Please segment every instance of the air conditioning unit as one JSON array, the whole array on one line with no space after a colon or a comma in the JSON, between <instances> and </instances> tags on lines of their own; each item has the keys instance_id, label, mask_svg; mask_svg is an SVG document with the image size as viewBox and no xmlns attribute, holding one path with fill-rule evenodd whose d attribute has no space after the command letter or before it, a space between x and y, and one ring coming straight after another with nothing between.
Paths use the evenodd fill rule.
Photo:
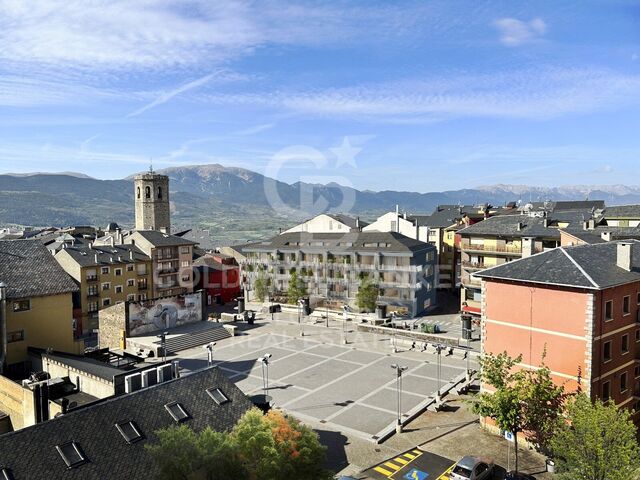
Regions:
<instances>
[{"instance_id":1,"label":"air conditioning unit","mask_svg":"<svg viewBox=\"0 0 640 480\"><path fill-rule=\"evenodd\" d=\"M125 376L125 393L130 393L139 390L142 386L142 378L139 372L131 375Z\"/></svg>"},{"instance_id":2,"label":"air conditioning unit","mask_svg":"<svg viewBox=\"0 0 640 480\"><path fill-rule=\"evenodd\" d=\"M141 372L142 383L142 387L144 388L152 386L158 383L158 375L156 369L149 369Z\"/></svg>"},{"instance_id":3,"label":"air conditioning unit","mask_svg":"<svg viewBox=\"0 0 640 480\"><path fill-rule=\"evenodd\" d=\"M172 364L166 364L157 368L157 379L158 383L160 383L168 381L172 379L173 369Z\"/></svg>"}]
</instances>

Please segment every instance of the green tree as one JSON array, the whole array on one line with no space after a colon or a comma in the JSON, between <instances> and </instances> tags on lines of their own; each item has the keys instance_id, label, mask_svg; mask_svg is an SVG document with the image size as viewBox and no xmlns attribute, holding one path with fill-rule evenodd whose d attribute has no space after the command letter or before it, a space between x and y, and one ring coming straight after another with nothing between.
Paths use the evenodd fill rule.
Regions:
<instances>
[{"instance_id":1,"label":"green tree","mask_svg":"<svg viewBox=\"0 0 640 480\"><path fill-rule=\"evenodd\" d=\"M550 371L544 364L544 354L541 367L536 370L515 369L523 357L512 358L505 352L496 356L487 354L480 360L481 378L482 382L491 387L492 392L483 392L474 400L473 411L483 417L492 418L500 430L512 432L515 438L515 469L518 470L518 432L524 432L528 440L535 442L542 451L548 452L550 439L562 414L565 401L565 394L563 388L554 384L550 375Z\"/></svg>"},{"instance_id":2,"label":"green tree","mask_svg":"<svg viewBox=\"0 0 640 480\"><path fill-rule=\"evenodd\" d=\"M287 292L288 302L292 304L297 304L298 300L306 296L307 294L306 284L304 280L298 276L298 274L295 270L290 273L288 289Z\"/></svg>"},{"instance_id":3,"label":"green tree","mask_svg":"<svg viewBox=\"0 0 640 480\"><path fill-rule=\"evenodd\" d=\"M365 311L370 312L375 311L376 304L380 291L378 285L372 281L368 277L362 279L360 283L356 297L356 300L358 308Z\"/></svg>"},{"instance_id":4,"label":"green tree","mask_svg":"<svg viewBox=\"0 0 640 480\"><path fill-rule=\"evenodd\" d=\"M568 480L625 480L637 477L640 466L640 452L636 438L637 431L627 409L619 408L612 403L604 403L598 399L594 403L584 394L579 394L568 406L567 421L558 426L551 440L551 445L561 478Z\"/></svg>"},{"instance_id":5,"label":"green tree","mask_svg":"<svg viewBox=\"0 0 640 480\"><path fill-rule=\"evenodd\" d=\"M268 296L271 284L271 279L265 276L264 271L260 270L258 274L254 283L254 290L256 296L260 302L264 302L265 298Z\"/></svg>"},{"instance_id":6,"label":"green tree","mask_svg":"<svg viewBox=\"0 0 640 480\"><path fill-rule=\"evenodd\" d=\"M322 467L327 450L320 444L317 434L309 428L277 411L272 411L265 415L257 409L252 409L245 414L231 432L216 432L209 428L196 435L187 425L174 426L158 431L159 443L146 447L160 468L160 480L225 480L229 479L276 480L287 478L297 478L303 480L330 479L333 475Z\"/></svg>"}]
</instances>

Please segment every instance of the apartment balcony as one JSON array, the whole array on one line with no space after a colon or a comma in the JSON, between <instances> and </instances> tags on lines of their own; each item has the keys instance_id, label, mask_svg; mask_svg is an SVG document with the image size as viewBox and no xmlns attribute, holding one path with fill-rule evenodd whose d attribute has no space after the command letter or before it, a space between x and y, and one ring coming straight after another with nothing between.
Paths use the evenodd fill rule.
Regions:
<instances>
[{"instance_id":1,"label":"apartment balcony","mask_svg":"<svg viewBox=\"0 0 640 480\"><path fill-rule=\"evenodd\" d=\"M461 284L466 287L470 287L480 289L481 287L481 281L472 277L468 276L467 277L463 276L462 278L461 276Z\"/></svg>"},{"instance_id":2,"label":"apartment balcony","mask_svg":"<svg viewBox=\"0 0 640 480\"><path fill-rule=\"evenodd\" d=\"M144 285L138 285L138 287L137 287L139 291L145 291L149 288L148 287L145 283Z\"/></svg>"},{"instance_id":3,"label":"apartment balcony","mask_svg":"<svg viewBox=\"0 0 640 480\"><path fill-rule=\"evenodd\" d=\"M171 267L173 268L165 268L157 270L156 273L159 275L165 275L174 274L178 272L180 268L176 267Z\"/></svg>"},{"instance_id":4,"label":"apartment balcony","mask_svg":"<svg viewBox=\"0 0 640 480\"><path fill-rule=\"evenodd\" d=\"M483 262L462 261L461 263L462 267L463 267L468 270L481 270L487 268Z\"/></svg>"},{"instance_id":5,"label":"apartment balcony","mask_svg":"<svg viewBox=\"0 0 640 480\"><path fill-rule=\"evenodd\" d=\"M175 261L179 260L179 255L180 254L176 253L168 256L158 256L154 257L155 262L171 261Z\"/></svg>"},{"instance_id":6,"label":"apartment balcony","mask_svg":"<svg viewBox=\"0 0 640 480\"><path fill-rule=\"evenodd\" d=\"M463 252L475 252L490 253L510 255L515 255L520 256L522 253L522 248L518 246L500 245L494 245L476 244L464 243L460 245ZM542 251L542 249L536 249L536 254L538 251Z\"/></svg>"},{"instance_id":7,"label":"apartment balcony","mask_svg":"<svg viewBox=\"0 0 640 480\"><path fill-rule=\"evenodd\" d=\"M165 283L159 284L161 283L156 284L156 287L158 290L167 289L173 288L179 285L178 282L171 282L169 283Z\"/></svg>"},{"instance_id":8,"label":"apartment balcony","mask_svg":"<svg viewBox=\"0 0 640 480\"><path fill-rule=\"evenodd\" d=\"M99 296L99 292L95 291L89 291L91 292L87 292L87 298L95 298Z\"/></svg>"},{"instance_id":9,"label":"apartment balcony","mask_svg":"<svg viewBox=\"0 0 640 480\"><path fill-rule=\"evenodd\" d=\"M86 282L92 283L93 282L97 282L98 280L98 276L96 275L89 275L87 276L86 277Z\"/></svg>"}]
</instances>

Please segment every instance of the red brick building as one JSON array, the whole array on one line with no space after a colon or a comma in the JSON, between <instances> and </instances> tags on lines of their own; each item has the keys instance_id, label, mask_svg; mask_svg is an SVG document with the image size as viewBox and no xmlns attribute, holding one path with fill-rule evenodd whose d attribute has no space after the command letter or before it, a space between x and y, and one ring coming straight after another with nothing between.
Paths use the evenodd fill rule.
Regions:
<instances>
[{"instance_id":1,"label":"red brick building","mask_svg":"<svg viewBox=\"0 0 640 480\"><path fill-rule=\"evenodd\" d=\"M636 410L640 405L640 327L639 319L640 301L640 241L630 240L597 244L562 247L484 270L474 275L481 280L482 346L484 353L497 354L506 351L512 358L522 354L522 368L537 368L546 349L545 363L551 370L554 380L571 392L579 387L593 398L611 399L618 405ZM634 414L637 423L640 415Z\"/></svg>"},{"instance_id":2,"label":"red brick building","mask_svg":"<svg viewBox=\"0 0 640 480\"><path fill-rule=\"evenodd\" d=\"M207 305L214 305L218 296L223 303L231 302L240 295L239 266L233 257L218 253L210 253L199 258L193 262L194 272L196 283L196 289L201 289L205 290Z\"/></svg>"}]
</instances>

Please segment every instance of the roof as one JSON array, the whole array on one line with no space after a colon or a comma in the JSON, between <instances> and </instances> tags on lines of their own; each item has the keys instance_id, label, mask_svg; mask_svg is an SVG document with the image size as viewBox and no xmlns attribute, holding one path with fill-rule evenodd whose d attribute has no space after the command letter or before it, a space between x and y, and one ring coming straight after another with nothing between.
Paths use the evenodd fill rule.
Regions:
<instances>
[{"instance_id":1,"label":"roof","mask_svg":"<svg viewBox=\"0 0 640 480\"><path fill-rule=\"evenodd\" d=\"M396 232L387 232L370 231L366 232L334 233L319 233L297 232L284 233L268 240L246 244L233 248L240 248L242 252L256 251L313 249L350 252L363 251L381 251L403 253L409 253L424 250L435 249L435 247L427 243L410 238Z\"/></svg>"},{"instance_id":2,"label":"roof","mask_svg":"<svg viewBox=\"0 0 640 480\"><path fill-rule=\"evenodd\" d=\"M190 416L184 423L198 432L208 426L218 431L230 430L252 405L240 390L215 366L129 394L104 400L82 408L75 409L67 414L42 423L0 436L0 456L3 466L10 469L16 479L44 480L57 479L118 479L155 478L159 475L157 467L143 446L157 441L156 430L177 424L163 406L170 402L179 402ZM74 468L68 469L55 447L70 441L76 441L89 462ZM129 445L115 427L116 422L133 421L145 438L141 441ZM204 390L212 387L220 388L231 401L220 406Z\"/></svg>"},{"instance_id":3,"label":"roof","mask_svg":"<svg viewBox=\"0 0 640 480\"><path fill-rule=\"evenodd\" d=\"M198 243L184 238L154 230L136 230L133 235L137 234L141 236L154 246L159 247L190 245L195 245Z\"/></svg>"},{"instance_id":4,"label":"roof","mask_svg":"<svg viewBox=\"0 0 640 480\"><path fill-rule=\"evenodd\" d=\"M0 282L4 282L7 286L7 298L24 298L63 294L78 291L77 285L58 263L47 249L41 242L33 240L0 240Z\"/></svg>"},{"instance_id":5,"label":"roof","mask_svg":"<svg viewBox=\"0 0 640 480\"><path fill-rule=\"evenodd\" d=\"M77 370L82 371L99 378L109 381L113 381L114 376L122 374L124 370L112 366L106 363L96 359L84 356L58 352L47 353L39 349L32 349L30 351L40 351L43 358L46 357L52 360L66 365Z\"/></svg>"},{"instance_id":6,"label":"roof","mask_svg":"<svg viewBox=\"0 0 640 480\"><path fill-rule=\"evenodd\" d=\"M326 213L326 215L337 221L342 223L346 225L351 228L360 228L364 227L368 225L368 223L363 221L358 217L354 217L349 215L343 214Z\"/></svg>"},{"instance_id":7,"label":"roof","mask_svg":"<svg viewBox=\"0 0 640 480\"><path fill-rule=\"evenodd\" d=\"M614 219L640 219L640 205L636 204L634 205L626 205L614 206L606 207L603 212L602 215L605 219L609 218Z\"/></svg>"},{"instance_id":8,"label":"roof","mask_svg":"<svg viewBox=\"0 0 640 480\"><path fill-rule=\"evenodd\" d=\"M569 211L557 212L552 214L546 218L527 215L511 215L493 216L480 222L474 224L457 232L462 235L496 236L519 237L537 237L560 238L560 233L558 227L558 222L573 224L582 224L584 212L577 211ZM546 220L548 226L544 225Z\"/></svg>"},{"instance_id":9,"label":"roof","mask_svg":"<svg viewBox=\"0 0 640 480\"><path fill-rule=\"evenodd\" d=\"M587 243L604 243L603 234L610 234L611 240L634 239L640 239L640 227L624 227L604 226L600 225L586 230L583 228L567 228L562 230L565 232Z\"/></svg>"},{"instance_id":10,"label":"roof","mask_svg":"<svg viewBox=\"0 0 640 480\"><path fill-rule=\"evenodd\" d=\"M624 284L640 281L640 242L633 240L628 240L557 248L478 272L474 276L485 279L495 279L510 280L591 289L602 289ZM628 271L617 266L617 249L619 244L631 242L633 257L632 271Z\"/></svg>"},{"instance_id":11,"label":"roof","mask_svg":"<svg viewBox=\"0 0 640 480\"><path fill-rule=\"evenodd\" d=\"M106 265L117 263L132 263L152 260L139 249L139 248L132 244L124 244L111 246L99 245L101 246L94 245L90 248L88 245L76 246L70 246L63 249L76 263L83 267Z\"/></svg>"},{"instance_id":12,"label":"roof","mask_svg":"<svg viewBox=\"0 0 640 480\"><path fill-rule=\"evenodd\" d=\"M466 215L471 215L477 213L477 207L466 205L439 205L431 215L408 215L407 218L413 221L417 221L418 225L436 228L444 228L450 226L455 223Z\"/></svg>"}]
</instances>

